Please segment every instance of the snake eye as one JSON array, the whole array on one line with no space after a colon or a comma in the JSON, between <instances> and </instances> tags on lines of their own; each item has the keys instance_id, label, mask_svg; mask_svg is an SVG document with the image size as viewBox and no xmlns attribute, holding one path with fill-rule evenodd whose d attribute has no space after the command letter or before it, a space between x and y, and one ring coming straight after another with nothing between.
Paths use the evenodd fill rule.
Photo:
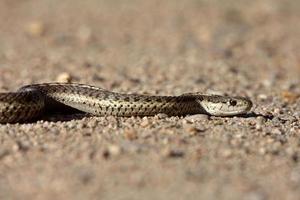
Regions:
<instances>
[{"instance_id":1,"label":"snake eye","mask_svg":"<svg viewBox=\"0 0 300 200\"><path fill-rule=\"evenodd\" d=\"M231 106L236 106L237 105L237 101L235 100L230 100L229 102Z\"/></svg>"}]
</instances>

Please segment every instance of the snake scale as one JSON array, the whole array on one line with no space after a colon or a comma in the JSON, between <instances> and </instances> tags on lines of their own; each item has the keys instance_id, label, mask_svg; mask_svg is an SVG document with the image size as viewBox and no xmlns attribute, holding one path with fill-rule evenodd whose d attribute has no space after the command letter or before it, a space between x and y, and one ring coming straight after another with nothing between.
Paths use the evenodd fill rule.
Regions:
<instances>
[{"instance_id":1,"label":"snake scale","mask_svg":"<svg viewBox=\"0 0 300 200\"><path fill-rule=\"evenodd\" d=\"M21 87L17 92L0 93L0 123L10 123L23 122L35 119L44 114L48 110L60 108L52 105L58 104L76 109L88 113L99 116L105 116L109 115L118 116L149 116L164 113L170 116L179 116L191 114L199 114L199 113L217 116L232 116L246 113L252 108L252 103L249 99L242 97L234 97L196 93L188 93L177 96L153 96L134 94L123 94L110 91L96 87L82 84L68 83L45 83L41 84L34 84Z\"/></svg>"}]
</instances>

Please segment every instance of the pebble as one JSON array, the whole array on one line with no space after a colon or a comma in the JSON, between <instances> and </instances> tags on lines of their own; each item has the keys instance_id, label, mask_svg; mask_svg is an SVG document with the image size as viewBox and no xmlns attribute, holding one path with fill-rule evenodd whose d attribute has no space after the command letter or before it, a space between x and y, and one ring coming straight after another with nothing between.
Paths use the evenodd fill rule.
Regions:
<instances>
[{"instance_id":1,"label":"pebble","mask_svg":"<svg viewBox=\"0 0 300 200\"><path fill-rule=\"evenodd\" d=\"M287 102L292 103L296 101L298 99L299 95L295 93L288 91L283 91L281 94L281 95Z\"/></svg>"},{"instance_id":2,"label":"pebble","mask_svg":"<svg viewBox=\"0 0 300 200\"><path fill-rule=\"evenodd\" d=\"M94 171L90 168L85 167L81 167L75 171L77 171L77 173L76 173L80 181L84 184L88 184L95 176L95 175Z\"/></svg>"},{"instance_id":3,"label":"pebble","mask_svg":"<svg viewBox=\"0 0 300 200\"><path fill-rule=\"evenodd\" d=\"M116 156L120 155L122 151L121 147L120 147L116 145L111 145L106 148L108 149L105 149L103 153L103 157L108 158L112 156Z\"/></svg>"},{"instance_id":4,"label":"pebble","mask_svg":"<svg viewBox=\"0 0 300 200\"><path fill-rule=\"evenodd\" d=\"M123 151L133 153L139 153L147 150L147 145L143 145L135 142L124 142L121 146Z\"/></svg>"},{"instance_id":5,"label":"pebble","mask_svg":"<svg viewBox=\"0 0 300 200\"><path fill-rule=\"evenodd\" d=\"M185 154L184 151L177 149L170 149L168 148L162 151L162 155L165 157L175 158L179 158L184 157Z\"/></svg>"},{"instance_id":6,"label":"pebble","mask_svg":"<svg viewBox=\"0 0 300 200\"><path fill-rule=\"evenodd\" d=\"M124 137L129 140L134 140L138 139L138 135L136 130L134 129L126 129L123 134L124 134Z\"/></svg>"},{"instance_id":7,"label":"pebble","mask_svg":"<svg viewBox=\"0 0 300 200\"><path fill-rule=\"evenodd\" d=\"M17 141L15 145L13 146L13 150L16 151L24 151L24 152L29 150L30 146L31 146L29 141Z\"/></svg>"},{"instance_id":8,"label":"pebble","mask_svg":"<svg viewBox=\"0 0 300 200\"><path fill-rule=\"evenodd\" d=\"M282 134L282 131L278 128L273 129L271 130L271 134L280 135Z\"/></svg>"},{"instance_id":9,"label":"pebble","mask_svg":"<svg viewBox=\"0 0 300 200\"><path fill-rule=\"evenodd\" d=\"M199 134L200 132L204 132L205 130L200 129L190 124L184 124L183 126L184 130L192 136Z\"/></svg>"},{"instance_id":10,"label":"pebble","mask_svg":"<svg viewBox=\"0 0 300 200\"><path fill-rule=\"evenodd\" d=\"M300 118L300 111L297 111L293 113L293 116L297 118Z\"/></svg>"},{"instance_id":11,"label":"pebble","mask_svg":"<svg viewBox=\"0 0 300 200\"><path fill-rule=\"evenodd\" d=\"M274 114L278 115L281 114L281 110L278 108L276 108L273 110Z\"/></svg>"},{"instance_id":12,"label":"pebble","mask_svg":"<svg viewBox=\"0 0 300 200\"><path fill-rule=\"evenodd\" d=\"M202 114L197 114L193 115L190 115L185 117L184 119L188 122L194 123L195 122L208 120L209 116L208 118L208 115Z\"/></svg>"},{"instance_id":13,"label":"pebble","mask_svg":"<svg viewBox=\"0 0 300 200\"><path fill-rule=\"evenodd\" d=\"M293 147L289 147L286 149L286 153L290 156L294 154L296 152L294 148Z\"/></svg>"},{"instance_id":14,"label":"pebble","mask_svg":"<svg viewBox=\"0 0 300 200\"><path fill-rule=\"evenodd\" d=\"M280 147L282 146L280 142L276 142L272 144L271 149L272 153L275 155L277 155L279 152L280 151Z\"/></svg>"},{"instance_id":15,"label":"pebble","mask_svg":"<svg viewBox=\"0 0 300 200\"><path fill-rule=\"evenodd\" d=\"M260 116L259 115L256 119L256 124L255 129L258 130L262 130L262 127L266 121L266 119L264 117Z\"/></svg>"},{"instance_id":16,"label":"pebble","mask_svg":"<svg viewBox=\"0 0 300 200\"><path fill-rule=\"evenodd\" d=\"M201 159L205 156L205 152L202 151L204 150L200 147L199 147L195 148L195 149L192 153L192 157L196 160L200 160Z\"/></svg>"},{"instance_id":17,"label":"pebble","mask_svg":"<svg viewBox=\"0 0 300 200\"><path fill-rule=\"evenodd\" d=\"M141 124L140 122L141 127L145 127L144 128L149 126L150 122L149 122L148 118L143 118Z\"/></svg>"},{"instance_id":18,"label":"pebble","mask_svg":"<svg viewBox=\"0 0 300 200\"><path fill-rule=\"evenodd\" d=\"M59 74L56 79L57 82L62 83L71 83L72 79L72 76L68 73L64 72L64 73Z\"/></svg>"},{"instance_id":19,"label":"pebble","mask_svg":"<svg viewBox=\"0 0 300 200\"><path fill-rule=\"evenodd\" d=\"M90 120L89 122L88 120L87 127L94 128L97 126L97 121L95 120Z\"/></svg>"},{"instance_id":20,"label":"pebble","mask_svg":"<svg viewBox=\"0 0 300 200\"><path fill-rule=\"evenodd\" d=\"M36 37L40 37L40 36L44 35L45 31L45 26L43 22L39 21L34 21L30 22L27 26L27 28L26 28L28 33L32 36Z\"/></svg>"},{"instance_id":21,"label":"pebble","mask_svg":"<svg viewBox=\"0 0 300 200\"><path fill-rule=\"evenodd\" d=\"M265 147L262 147L258 149L259 154L264 155L268 152L267 151Z\"/></svg>"},{"instance_id":22,"label":"pebble","mask_svg":"<svg viewBox=\"0 0 300 200\"><path fill-rule=\"evenodd\" d=\"M155 114L155 118L160 119L164 119L168 118L168 115L164 113L160 113L156 115Z\"/></svg>"},{"instance_id":23,"label":"pebble","mask_svg":"<svg viewBox=\"0 0 300 200\"><path fill-rule=\"evenodd\" d=\"M233 154L232 150L230 149L225 149L221 151L221 155L225 158L228 158L232 156Z\"/></svg>"},{"instance_id":24,"label":"pebble","mask_svg":"<svg viewBox=\"0 0 300 200\"><path fill-rule=\"evenodd\" d=\"M258 123L263 124L267 121L265 117L261 116L259 116L256 118L257 122Z\"/></svg>"},{"instance_id":25,"label":"pebble","mask_svg":"<svg viewBox=\"0 0 300 200\"><path fill-rule=\"evenodd\" d=\"M258 97L260 100L265 100L269 97L265 94L259 94Z\"/></svg>"}]
</instances>

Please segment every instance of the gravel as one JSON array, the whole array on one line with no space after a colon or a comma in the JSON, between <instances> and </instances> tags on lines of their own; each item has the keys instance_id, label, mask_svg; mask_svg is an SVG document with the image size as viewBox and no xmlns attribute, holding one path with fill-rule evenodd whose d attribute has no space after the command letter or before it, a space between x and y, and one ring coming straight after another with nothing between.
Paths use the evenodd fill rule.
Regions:
<instances>
[{"instance_id":1,"label":"gravel","mask_svg":"<svg viewBox=\"0 0 300 200\"><path fill-rule=\"evenodd\" d=\"M114 1L49 0L43 1L32 0L23 2L3 1L0 5L0 92L12 91L25 84L57 81L85 83L120 92L172 95L198 91L210 93L248 96L255 103L252 112L246 116L221 118L199 115L171 117L161 114L151 117L118 118L114 117L95 117L82 114L45 116L40 120L29 123L0 125L0 199L184 199L242 199L249 200L280 199L299 199L300 193L300 78L299 36L300 4L294 0L238 1L196 1L192 0L178 1Z\"/></svg>"}]
</instances>

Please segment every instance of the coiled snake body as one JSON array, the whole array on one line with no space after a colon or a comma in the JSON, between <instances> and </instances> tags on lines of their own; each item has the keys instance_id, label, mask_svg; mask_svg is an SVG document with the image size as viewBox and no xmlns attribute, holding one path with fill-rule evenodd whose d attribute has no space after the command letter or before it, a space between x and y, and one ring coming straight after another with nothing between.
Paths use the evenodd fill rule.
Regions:
<instances>
[{"instance_id":1,"label":"coiled snake body","mask_svg":"<svg viewBox=\"0 0 300 200\"><path fill-rule=\"evenodd\" d=\"M21 88L16 92L4 93L0 93L0 123L11 123L27 121L38 117L46 110L52 109L53 105L57 103L67 107L71 107L81 111L99 116L113 115L116 116L149 116L164 113L168 115L183 115L200 113L218 116L232 116L246 113L251 109L252 103L249 99L242 97L233 97L195 93L188 93L178 96L152 96L133 94L122 94L87 85L70 83L46 83L42 84L28 85Z\"/></svg>"}]
</instances>

